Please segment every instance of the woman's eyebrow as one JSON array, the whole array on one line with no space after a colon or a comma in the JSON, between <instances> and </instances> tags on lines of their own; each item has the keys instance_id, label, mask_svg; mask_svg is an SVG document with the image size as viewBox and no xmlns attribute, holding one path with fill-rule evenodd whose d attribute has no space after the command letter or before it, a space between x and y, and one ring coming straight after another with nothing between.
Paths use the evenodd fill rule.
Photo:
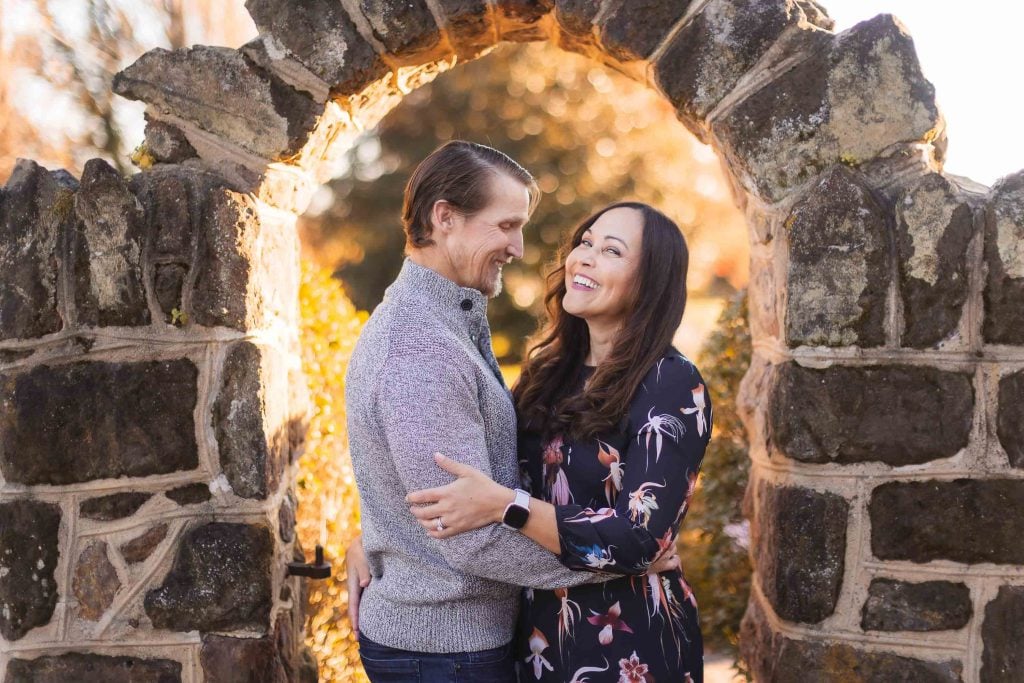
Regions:
<instances>
[{"instance_id":1,"label":"woman's eyebrow","mask_svg":"<svg viewBox=\"0 0 1024 683\"><path fill-rule=\"evenodd\" d=\"M620 238L613 235L607 235L603 238L606 240L610 239L615 240L619 242L628 249L629 245L625 241Z\"/></svg>"}]
</instances>

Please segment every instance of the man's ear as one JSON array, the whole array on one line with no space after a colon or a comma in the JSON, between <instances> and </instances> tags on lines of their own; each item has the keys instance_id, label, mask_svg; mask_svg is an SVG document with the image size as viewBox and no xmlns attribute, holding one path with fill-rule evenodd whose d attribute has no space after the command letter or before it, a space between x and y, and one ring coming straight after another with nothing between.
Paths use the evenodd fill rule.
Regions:
<instances>
[{"instance_id":1,"label":"man's ear","mask_svg":"<svg viewBox=\"0 0 1024 683\"><path fill-rule=\"evenodd\" d=\"M452 204L445 199L435 201L431 213L432 226L433 230L448 234L453 226L456 218L456 213Z\"/></svg>"}]
</instances>

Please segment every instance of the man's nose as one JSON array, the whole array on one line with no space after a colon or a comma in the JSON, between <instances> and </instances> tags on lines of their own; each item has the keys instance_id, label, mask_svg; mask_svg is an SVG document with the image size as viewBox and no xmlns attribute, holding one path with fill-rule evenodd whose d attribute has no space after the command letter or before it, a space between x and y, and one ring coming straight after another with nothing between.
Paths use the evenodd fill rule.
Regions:
<instances>
[{"instance_id":1,"label":"man's nose","mask_svg":"<svg viewBox=\"0 0 1024 683\"><path fill-rule=\"evenodd\" d=\"M508 253L512 258L519 259L523 258L524 248L524 238L523 231L521 228L514 231L512 234L508 248Z\"/></svg>"}]
</instances>

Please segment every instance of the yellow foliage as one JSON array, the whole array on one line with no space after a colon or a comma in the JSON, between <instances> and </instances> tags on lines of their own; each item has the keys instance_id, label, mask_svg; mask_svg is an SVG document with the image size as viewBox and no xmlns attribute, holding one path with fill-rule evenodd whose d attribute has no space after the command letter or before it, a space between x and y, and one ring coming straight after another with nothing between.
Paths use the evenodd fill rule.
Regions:
<instances>
[{"instance_id":1,"label":"yellow foliage","mask_svg":"<svg viewBox=\"0 0 1024 683\"><path fill-rule=\"evenodd\" d=\"M367 318L366 312L357 312L329 270L303 262L300 295L303 367L309 386L313 407L304 453L299 463L297 533L307 554L319 542L335 568L331 578L311 585L309 605L309 623L306 642L320 662L320 681L367 681L358 659L358 647L347 616L347 593L344 552L359 529L358 496L348 451L344 402L344 377L354 345Z\"/></svg>"}]
</instances>

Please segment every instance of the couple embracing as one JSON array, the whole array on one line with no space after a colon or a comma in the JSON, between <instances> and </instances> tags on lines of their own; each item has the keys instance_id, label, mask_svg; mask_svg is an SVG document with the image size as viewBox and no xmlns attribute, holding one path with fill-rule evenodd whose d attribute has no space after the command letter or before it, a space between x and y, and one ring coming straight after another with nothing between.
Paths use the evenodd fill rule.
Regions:
<instances>
[{"instance_id":1,"label":"couple embracing","mask_svg":"<svg viewBox=\"0 0 1024 683\"><path fill-rule=\"evenodd\" d=\"M363 665L372 682L518 681L701 681L703 655L695 598L683 578L674 548L712 429L712 407L697 367L670 344L686 305L687 246L677 226L659 211L640 203L616 203L593 214L574 231L547 282L547 322L513 389L507 388L492 350L485 305L500 290L502 266L523 253L523 230L539 195L532 176L506 154L482 145L455 140L437 149L419 165L406 186L403 216L408 252L400 273L368 321L351 358L346 384L350 448L361 501L362 538L349 551L350 596Z\"/></svg>"}]
</instances>

